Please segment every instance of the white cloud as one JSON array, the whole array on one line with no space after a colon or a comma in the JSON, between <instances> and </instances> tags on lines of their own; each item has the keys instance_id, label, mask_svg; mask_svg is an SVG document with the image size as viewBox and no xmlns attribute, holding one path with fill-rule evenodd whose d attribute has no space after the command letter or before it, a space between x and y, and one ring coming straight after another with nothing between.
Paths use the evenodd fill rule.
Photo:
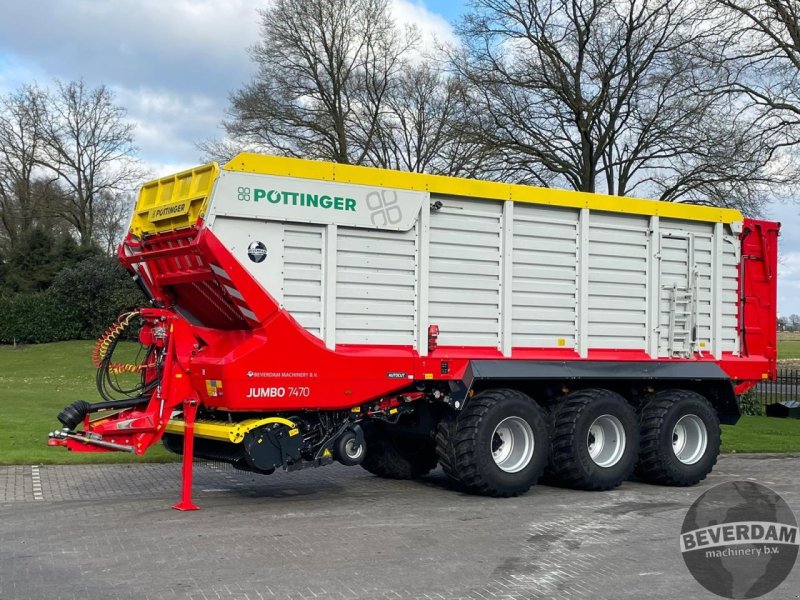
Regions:
<instances>
[{"instance_id":1,"label":"white cloud","mask_svg":"<svg viewBox=\"0 0 800 600\"><path fill-rule=\"evenodd\" d=\"M434 51L437 43L451 43L455 41L455 34L451 25L444 17L428 9L422 2L410 0L393 0L391 6L393 15L398 23L415 25L420 29L422 50L430 52Z\"/></svg>"},{"instance_id":2,"label":"white cloud","mask_svg":"<svg viewBox=\"0 0 800 600\"><path fill-rule=\"evenodd\" d=\"M782 253L779 259L779 277L786 278L787 280L796 277L800 280L800 252L796 251L790 252Z\"/></svg>"},{"instance_id":3,"label":"white cloud","mask_svg":"<svg viewBox=\"0 0 800 600\"><path fill-rule=\"evenodd\" d=\"M254 71L246 50L258 40L260 20L256 9L268 7L269 2L264 0L169 0L117 0L113 2L92 0L53 1L49 0L27 0L23 2L4 3L3 17L0 21L0 55L33 71L65 79L85 78L91 82L101 81L132 89L144 86L156 89L168 88L222 97L248 79ZM443 42L454 40L453 30L445 18L429 10L422 2L411 0L392 0L392 12L399 23L414 23L420 28L427 49L435 38Z\"/></svg>"},{"instance_id":4,"label":"white cloud","mask_svg":"<svg viewBox=\"0 0 800 600\"><path fill-rule=\"evenodd\" d=\"M136 126L136 141L143 159L151 165L195 163L199 153L193 145L197 140L216 135L227 105L228 94L250 78L253 68L246 49L257 41L260 19L255 9L269 6L266 0L227 0L223 3L213 0L117 0L113 2L28 0L24 2L5 3L0 21L0 92L7 92L27 83L49 84L52 79L73 80L82 78L91 86L104 83L114 90L118 103L127 109L129 118Z\"/></svg>"},{"instance_id":5,"label":"white cloud","mask_svg":"<svg viewBox=\"0 0 800 600\"><path fill-rule=\"evenodd\" d=\"M90 0L28 0L21 2L5 3L3 17L0 21L0 92L7 92L25 83L47 84L54 78L69 80L84 78L89 85L107 84L115 91L118 102L127 109L129 118L136 126L136 142L145 161L154 165L195 162L199 154L194 145L198 140L221 135L220 124L228 104L228 94L250 79L254 69L246 50L258 40L260 20L257 9L269 6L269 0L117 0L113 2ZM392 0L392 11L398 23L413 23L421 29L423 50L434 50L434 40L445 42L454 40L452 28L443 17L431 11L419 0Z\"/></svg>"},{"instance_id":6,"label":"white cloud","mask_svg":"<svg viewBox=\"0 0 800 600\"><path fill-rule=\"evenodd\" d=\"M197 161L198 153L194 143L202 137L207 137L215 134L224 109L223 100L202 94L182 93L178 90L163 89L159 90L144 88L135 89L115 88L117 101L128 110L128 118L135 126L136 143L140 150L140 154L150 163L171 162L191 163Z\"/></svg>"},{"instance_id":7,"label":"white cloud","mask_svg":"<svg viewBox=\"0 0 800 600\"><path fill-rule=\"evenodd\" d=\"M212 0L120 0L113 2L99 2L95 0L79 0L56 2L45 0L28 0L24 2L5 3L0 28L0 49L27 60L52 76L68 79L83 77L90 81L108 81L112 77L115 84L134 88L144 84L156 87L172 87L193 91L226 90L246 79L251 71L245 49L257 39L259 21L255 9L266 5L263 0L227 0L223 3Z\"/></svg>"}]
</instances>

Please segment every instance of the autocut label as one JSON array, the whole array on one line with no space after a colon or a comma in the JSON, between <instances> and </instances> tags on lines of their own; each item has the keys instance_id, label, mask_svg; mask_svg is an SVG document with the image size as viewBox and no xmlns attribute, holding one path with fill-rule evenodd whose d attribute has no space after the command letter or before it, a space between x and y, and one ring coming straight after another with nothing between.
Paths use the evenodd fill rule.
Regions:
<instances>
[{"instance_id":1,"label":"autocut label","mask_svg":"<svg viewBox=\"0 0 800 600\"><path fill-rule=\"evenodd\" d=\"M680 549L687 567L696 580L709 591L724 598L758 598L778 587L786 578L794 567L800 542L795 515L783 499L773 490L752 481L736 481L722 484L707 491L693 504L685 517L680 536Z\"/></svg>"},{"instance_id":2,"label":"autocut label","mask_svg":"<svg viewBox=\"0 0 800 600\"><path fill-rule=\"evenodd\" d=\"M422 192L286 177L227 172L221 175L213 196L211 211L218 216L230 216L260 220L331 224L365 228L405 231L412 229L418 217L422 204L429 196L427 192Z\"/></svg>"}]
</instances>

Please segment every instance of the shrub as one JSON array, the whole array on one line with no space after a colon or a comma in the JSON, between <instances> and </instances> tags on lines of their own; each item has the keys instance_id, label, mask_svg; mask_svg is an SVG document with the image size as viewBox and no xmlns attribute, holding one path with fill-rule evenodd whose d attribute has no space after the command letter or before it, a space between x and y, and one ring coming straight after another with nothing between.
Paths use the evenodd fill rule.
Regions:
<instances>
[{"instance_id":1,"label":"shrub","mask_svg":"<svg viewBox=\"0 0 800 600\"><path fill-rule=\"evenodd\" d=\"M765 412L764 405L753 390L751 390L739 396L738 399L739 407L742 415L757 416L764 416Z\"/></svg>"},{"instance_id":2,"label":"shrub","mask_svg":"<svg viewBox=\"0 0 800 600\"><path fill-rule=\"evenodd\" d=\"M53 295L50 291L45 291L0 298L0 343L40 343L80 338L80 323L66 317L64 307Z\"/></svg>"},{"instance_id":3,"label":"shrub","mask_svg":"<svg viewBox=\"0 0 800 600\"><path fill-rule=\"evenodd\" d=\"M55 277L52 286L43 292L19 294L0 298L0 343L26 342L31 343L40 343L73 339L90 339L99 336L121 313L146 303L145 298L122 267L113 258L105 256L92 256L71 267L61 270Z\"/></svg>"},{"instance_id":4,"label":"shrub","mask_svg":"<svg viewBox=\"0 0 800 600\"><path fill-rule=\"evenodd\" d=\"M113 257L97 256L84 260L75 266L62 270L56 277L50 290L56 299L62 302L70 320L81 324L81 338L94 338L101 334L117 317L121 313L142 305L146 300L129 275Z\"/></svg>"}]
</instances>

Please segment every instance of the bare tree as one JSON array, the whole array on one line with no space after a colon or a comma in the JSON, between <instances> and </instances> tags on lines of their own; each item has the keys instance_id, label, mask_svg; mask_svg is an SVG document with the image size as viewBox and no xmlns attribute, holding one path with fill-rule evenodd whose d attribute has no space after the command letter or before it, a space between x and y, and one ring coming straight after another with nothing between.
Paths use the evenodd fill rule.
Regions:
<instances>
[{"instance_id":1,"label":"bare tree","mask_svg":"<svg viewBox=\"0 0 800 600\"><path fill-rule=\"evenodd\" d=\"M95 242L108 254L112 254L124 237L128 223L130 219L132 210L135 205L135 199L132 193L119 193L106 190L100 193L95 205Z\"/></svg>"},{"instance_id":2,"label":"bare tree","mask_svg":"<svg viewBox=\"0 0 800 600\"><path fill-rule=\"evenodd\" d=\"M211 162L228 163L237 153L245 151L252 151L257 152L264 147L256 144L247 144L231 139L207 139L196 142L195 146L200 153L201 160L205 162Z\"/></svg>"},{"instance_id":3,"label":"bare tree","mask_svg":"<svg viewBox=\"0 0 800 600\"><path fill-rule=\"evenodd\" d=\"M144 172L139 162L134 157L133 126L125 120L125 110L114 103L113 93L105 86L90 88L82 81L65 83L58 82L55 91L47 95L47 110L43 112L42 131L41 161L65 191L64 216L75 229L82 245L87 246L93 242L97 216L97 207L103 193L113 194L126 190L143 176Z\"/></svg>"},{"instance_id":4,"label":"bare tree","mask_svg":"<svg viewBox=\"0 0 800 600\"><path fill-rule=\"evenodd\" d=\"M262 150L292 156L405 170L467 176L498 175L499 151L466 133L472 128L468 97L462 81L443 72L440 64L415 52L419 34L415 28L399 28L391 18L388 0L279 0L262 13L262 41L250 51L260 70L252 82L231 96L230 118L224 124L228 139L204 141L197 145L205 158L224 161L240 150Z\"/></svg>"},{"instance_id":5,"label":"bare tree","mask_svg":"<svg viewBox=\"0 0 800 600\"><path fill-rule=\"evenodd\" d=\"M41 201L42 195L35 189L36 171L42 139L40 126L43 107L42 94L36 87L27 86L0 99L0 222L2 235L12 249L16 244L19 236L31 228L42 211Z\"/></svg>"},{"instance_id":6,"label":"bare tree","mask_svg":"<svg viewBox=\"0 0 800 600\"><path fill-rule=\"evenodd\" d=\"M246 146L264 148L287 155L325 159L345 163L362 164L369 154L388 94L403 63L403 55L416 44L417 34L413 29L399 30L392 20L387 0L278 0L262 12L262 41L251 49L252 60L259 66L255 79L231 96L230 120L224 123L229 136Z\"/></svg>"},{"instance_id":7,"label":"bare tree","mask_svg":"<svg viewBox=\"0 0 800 600\"><path fill-rule=\"evenodd\" d=\"M566 185L578 190L623 195L634 193L672 199L682 196L720 202L716 195L730 190L744 177L756 175L759 181L769 179L770 152L754 151L765 141L764 132L747 126L748 116L738 113L728 97L718 93L715 71L700 59L702 48L716 39L712 29L713 17L705 6L678 0L478 0L459 28L465 48L452 52L453 66L472 85L480 136L488 143L505 151L510 161L537 183ZM722 151L748 148L747 160L733 168L728 163L738 160ZM712 186L707 174L712 173L717 185Z\"/></svg>"},{"instance_id":8,"label":"bare tree","mask_svg":"<svg viewBox=\"0 0 800 600\"><path fill-rule=\"evenodd\" d=\"M725 76L720 85L720 90L734 97L739 104L746 106L752 120L761 130L769 134L774 151L773 172L781 176L791 197L794 190L790 189L800 172L797 165L797 146L800 141L800 0L708 0L715 10L717 43L707 52L708 61L718 66Z\"/></svg>"},{"instance_id":9,"label":"bare tree","mask_svg":"<svg viewBox=\"0 0 800 600\"><path fill-rule=\"evenodd\" d=\"M489 160L490 155L485 144L474 141L464 133L468 130L465 89L461 81L444 73L430 60L406 66L387 95L384 110L377 124L373 142L368 149L366 161L372 165L404 171L423 172L456 176L474 176L480 173Z\"/></svg>"},{"instance_id":10,"label":"bare tree","mask_svg":"<svg viewBox=\"0 0 800 600\"><path fill-rule=\"evenodd\" d=\"M736 111L736 115L726 114L723 103L717 103L719 114L707 114L704 120L693 129L680 135L675 146L676 152L668 160L652 161L642 172L643 178L636 184L661 200L698 203L739 209L751 216L760 216L764 206L777 194L782 193L786 183L793 179L794 168L779 168L781 142L772 130L762 128L758 119L752 119L750 112L728 107L729 112Z\"/></svg>"},{"instance_id":11,"label":"bare tree","mask_svg":"<svg viewBox=\"0 0 800 600\"><path fill-rule=\"evenodd\" d=\"M727 81L731 90L741 92L778 119L778 125L796 127L800 121L800 0L711 0L712 5L718 9L716 28L719 41L715 58L726 67Z\"/></svg>"}]
</instances>

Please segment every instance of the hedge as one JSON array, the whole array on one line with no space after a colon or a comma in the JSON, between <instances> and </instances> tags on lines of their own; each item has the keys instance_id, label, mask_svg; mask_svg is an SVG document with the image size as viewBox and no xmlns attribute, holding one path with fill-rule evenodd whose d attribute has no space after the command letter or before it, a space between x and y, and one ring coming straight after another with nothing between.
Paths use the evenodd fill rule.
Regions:
<instances>
[{"instance_id":1,"label":"hedge","mask_svg":"<svg viewBox=\"0 0 800 600\"><path fill-rule=\"evenodd\" d=\"M40 343L81 338L82 325L66 315L64 307L49 290L44 292L17 295L12 297L0 298L0 343Z\"/></svg>"},{"instance_id":2,"label":"hedge","mask_svg":"<svg viewBox=\"0 0 800 600\"><path fill-rule=\"evenodd\" d=\"M43 292L29 293L0 297L0 344L23 343L41 343L74 339L92 339L98 336L123 312L145 304L146 300L129 276L118 264L115 259L104 256L94 256L63 270L56 276L51 287Z\"/></svg>"}]
</instances>

